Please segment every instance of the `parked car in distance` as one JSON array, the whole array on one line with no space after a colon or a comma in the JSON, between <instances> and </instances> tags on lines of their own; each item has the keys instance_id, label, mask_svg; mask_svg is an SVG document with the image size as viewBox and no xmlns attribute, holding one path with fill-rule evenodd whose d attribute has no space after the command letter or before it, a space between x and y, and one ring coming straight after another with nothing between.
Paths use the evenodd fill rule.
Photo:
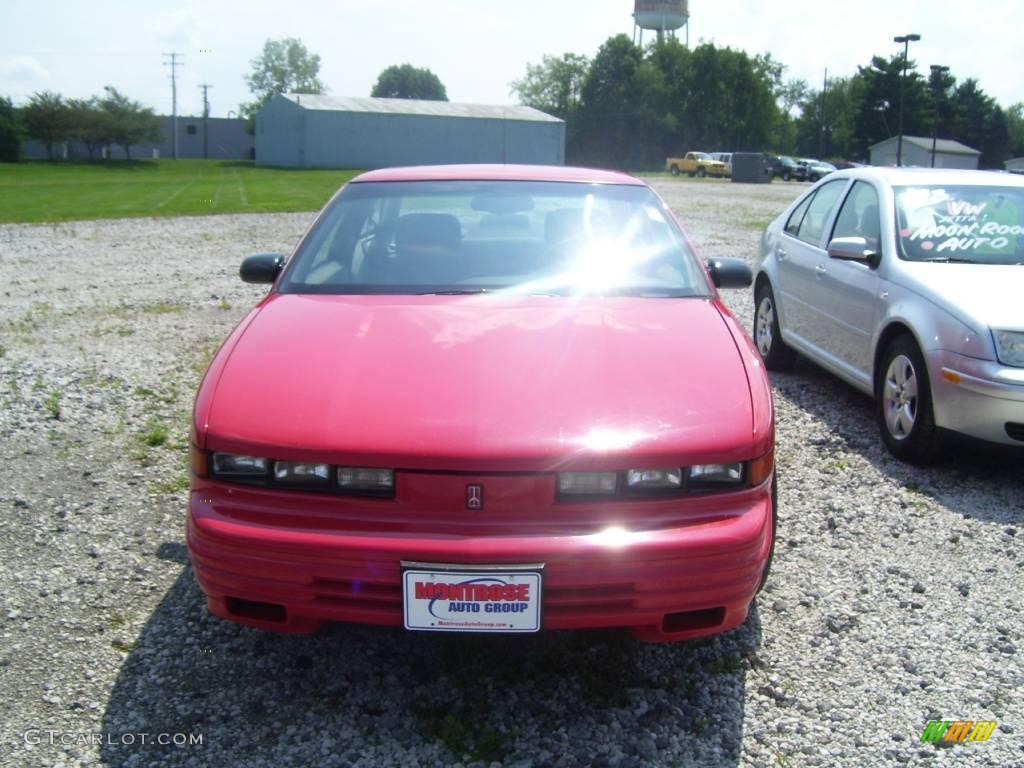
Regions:
<instances>
[{"instance_id":1,"label":"parked car in distance","mask_svg":"<svg viewBox=\"0 0 1024 768\"><path fill-rule=\"evenodd\" d=\"M797 351L872 397L883 441L895 456L913 462L926 462L938 457L944 440L951 432L1003 446L1024 447L1024 238L1024 179L980 171L882 168L863 168L833 172L795 201L766 228L756 262L754 337L767 368L780 371L790 366Z\"/></svg>"},{"instance_id":2,"label":"parked car in distance","mask_svg":"<svg viewBox=\"0 0 1024 768\"><path fill-rule=\"evenodd\" d=\"M706 152L688 152L682 157L670 157L666 159L666 170L674 176L684 173L692 177L696 176L702 178L706 176L723 177L727 176L727 168L725 163L711 158Z\"/></svg>"},{"instance_id":3,"label":"parked car in distance","mask_svg":"<svg viewBox=\"0 0 1024 768\"><path fill-rule=\"evenodd\" d=\"M814 160L806 161L806 178L808 181L815 182L838 169L833 165L824 161Z\"/></svg>"},{"instance_id":4,"label":"parked car in distance","mask_svg":"<svg viewBox=\"0 0 1024 768\"><path fill-rule=\"evenodd\" d=\"M712 159L723 163L726 167L726 175L731 177L732 173L732 152L713 152L708 154Z\"/></svg>"},{"instance_id":5,"label":"parked car in distance","mask_svg":"<svg viewBox=\"0 0 1024 768\"><path fill-rule=\"evenodd\" d=\"M781 178L785 181L789 181L793 179L802 180L806 179L806 169L795 162L792 157L784 156L768 156L772 171L773 178Z\"/></svg>"},{"instance_id":6,"label":"parked car in distance","mask_svg":"<svg viewBox=\"0 0 1024 768\"><path fill-rule=\"evenodd\" d=\"M646 183L622 173L561 167L472 165L382 169L361 174L331 199L288 259L276 254L251 255L240 266L243 280L270 284L270 292L238 325L215 355L198 390L191 426L191 479L187 539L196 577L213 614L242 624L282 631L314 631L326 620L378 624L425 632L529 633L542 630L623 627L645 641L672 641L725 631L742 623L767 574L775 539L774 419L769 381L752 341L721 300L717 288L750 286L751 270L741 259L698 260L674 214Z\"/></svg>"}]
</instances>

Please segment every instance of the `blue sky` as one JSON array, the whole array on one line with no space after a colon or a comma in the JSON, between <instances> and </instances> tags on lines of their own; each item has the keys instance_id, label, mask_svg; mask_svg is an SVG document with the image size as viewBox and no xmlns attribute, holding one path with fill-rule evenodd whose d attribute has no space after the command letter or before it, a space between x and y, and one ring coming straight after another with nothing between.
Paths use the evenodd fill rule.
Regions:
<instances>
[{"instance_id":1,"label":"blue sky","mask_svg":"<svg viewBox=\"0 0 1024 768\"><path fill-rule=\"evenodd\" d=\"M0 33L0 93L21 103L35 90L51 89L72 97L89 96L109 83L160 112L170 112L170 84L161 53L172 50L186 54L179 78L179 113L201 113L200 83L209 82L212 113L220 117L250 98L242 77L268 37L297 36L322 57L321 78L333 94L366 97L382 68L406 62L432 69L444 81L452 101L502 104L515 102L508 85L545 54L582 53L593 55L604 40L618 32L632 33L631 0L250 0L244 3L219 0L5 0ZM851 74L874 54L896 53L893 35L917 32L923 41L911 45L911 57L925 74L929 64L947 64L959 78L977 77L986 91L1005 106L1024 100L1024 80L1019 62L1024 0L988 0L978 5L960 0L864 0L854 3L790 0L756 4L747 0L690 0L690 43L706 40L755 53L766 51L788 66L787 76L805 78L818 88L827 65L830 76Z\"/></svg>"}]
</instances>

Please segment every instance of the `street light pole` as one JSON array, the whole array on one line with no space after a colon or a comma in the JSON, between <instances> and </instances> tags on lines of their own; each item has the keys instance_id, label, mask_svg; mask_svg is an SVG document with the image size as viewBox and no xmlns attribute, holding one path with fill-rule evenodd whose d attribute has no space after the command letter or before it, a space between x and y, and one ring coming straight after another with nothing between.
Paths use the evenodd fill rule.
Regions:
<instances>
[{"instance_id":1,"label":"street light pole","mask_svg":"<svg viewBox=\"0 0 1024 768\"><path fill-rule=\"evenodd\" d=\"M894 42L904 44L903 64L900 82L900 96L898 116L898 134L897 157L897 167L902 166L903 121L905 90L906 71L908 62L908 56L909 42L916 42L922 38L919 34L913 33L892 38Z\"/></svg>"},{"instance_id":2,"label":"street light pole","mask_svg":"<svg viewBox=\"0 0 1024 768\"><path fill-rule=\"evenodd\" d=\"M933 105L933 121L931 161L931 167L935 168L937 137L938 105L938 97L937 90L933 85L932 93ZM934 79L937 83L942 75L951 69L947 66L933 64L929 66Z\"/></svg>"},{"instance_id":3,"label":"street light pole","mask_svg":"<svg viewBox=\"0 0 1024 768\"><path fill-rule=\"evenodd\" d=\"M827 144L826 111L826 98L828 79L828 71L826 66L824 73L823 87L821 97L821 123L820 127L819 158L824 158L826 153Z\"/></svg>"}]
</instances>

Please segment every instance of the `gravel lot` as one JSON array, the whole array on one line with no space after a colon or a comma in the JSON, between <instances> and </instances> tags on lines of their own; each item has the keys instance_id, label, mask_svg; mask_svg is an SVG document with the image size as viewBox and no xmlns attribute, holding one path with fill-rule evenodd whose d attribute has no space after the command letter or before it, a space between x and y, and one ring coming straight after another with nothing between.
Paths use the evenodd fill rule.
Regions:
<instances>
[{"instance_id":1,"label":"gravel lot","mask_svg":"<svg viewBox=\"0 0 1024 768\"><path fill-rule=\"evenodd\" d=\"M780 537L772 579L744 627L710 640L666 646L643 645L612 634L550 634L527 638L436 637L342 625L298 638L264 633L210 618L191 574L183 541L187 415L195 387L213 348L263 292L237 280L237 265L246 253L290 249L310 219L309 213L0 226L0 454L4 469L0 478L0 766L230 766L727 766L1024 765L1024 670L1020 523L1024 507L1024 477L1018 463L961 451L936 468L918 470L888 458L876 433L868 399L808 364L774 378L780 478ZM683 219L704 255L754 255L762 228L804 185L749 186L664 180L654 182ZM928 719L999 720L990 741L942 747L918 741ZM748 290L726 296L748 329L753 309ZM201 737L202 744L157 745L157 733Z\"/></svg>"}]
</instances>

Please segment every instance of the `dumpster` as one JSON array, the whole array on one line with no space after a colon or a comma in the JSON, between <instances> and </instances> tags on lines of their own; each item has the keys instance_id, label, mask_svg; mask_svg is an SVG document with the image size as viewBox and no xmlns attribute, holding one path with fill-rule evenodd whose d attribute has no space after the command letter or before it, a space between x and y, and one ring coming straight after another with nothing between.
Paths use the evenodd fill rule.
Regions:
<instances>
[{"instance_id":1,"label":"dumpster","mask_svg":"<svg viewBox=\"0 0 1024 768\"><path fill-rule=\"evenodd\" d=\"M769 183L772 179L771 167L764 153L733 153L732 160L732 181L743 183Z\"/></svg>"}]
</instances>

